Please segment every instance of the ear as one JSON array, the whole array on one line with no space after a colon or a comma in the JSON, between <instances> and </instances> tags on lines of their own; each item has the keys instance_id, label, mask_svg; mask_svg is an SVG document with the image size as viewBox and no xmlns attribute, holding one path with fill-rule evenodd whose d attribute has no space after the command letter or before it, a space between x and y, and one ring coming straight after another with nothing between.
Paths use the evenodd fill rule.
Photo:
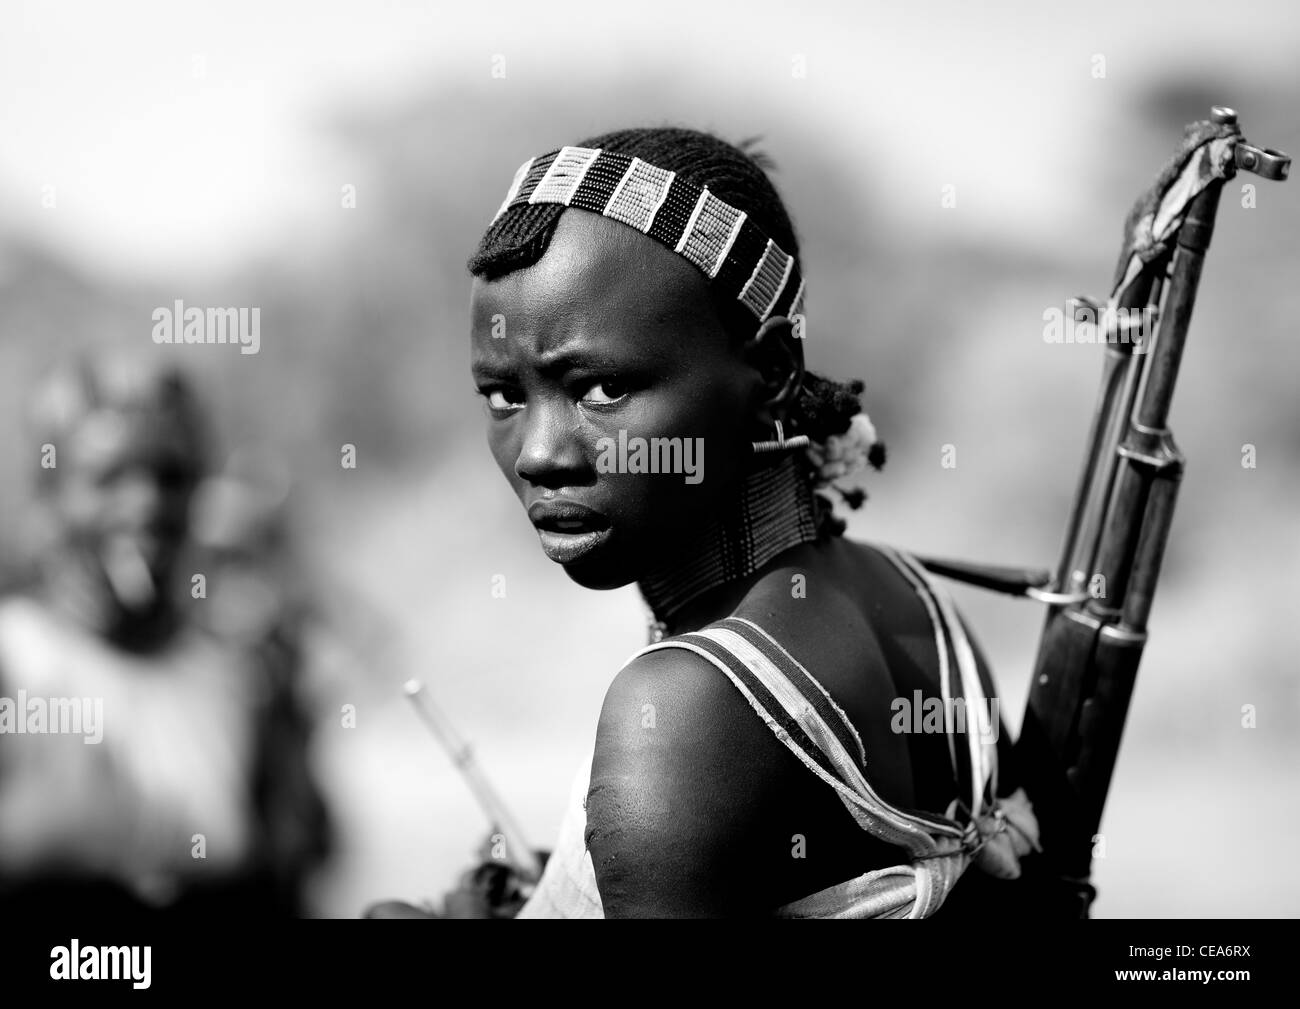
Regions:
<instances>
[{"instance_id":1,"label":"ear","mask_svg":"<svg viewBox=\"0 0 1300 1009\"><path fill-rule=\"evenodd\" d=\"M757 419L767 427L777 419L783 420L793 405L802 387L805 370L801 341L795 337L791 320L783 316L771 316L762 324L755 335L744 344L743 351L747 362L757 370L761 378L765 393Z\"/></svg>"}]
</instances>

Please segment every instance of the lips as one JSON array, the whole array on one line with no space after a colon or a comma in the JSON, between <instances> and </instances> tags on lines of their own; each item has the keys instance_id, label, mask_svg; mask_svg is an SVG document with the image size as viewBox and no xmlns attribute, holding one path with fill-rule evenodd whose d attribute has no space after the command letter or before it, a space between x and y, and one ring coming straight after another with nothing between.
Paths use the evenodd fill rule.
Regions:
<instances>
[{"instance_id":1,"label":"lips","mask_svg":"<svg viewBox=\"0 0 1300 1009\"><path fill-rule=\"evenodd\" d=\"M537 501L528 508L528 515L537 530L543 550L551 560L561 564L572 563L598 546L608 538L611 530L609 519L602 514L575 502L561 500Z\"/></svg>"}]
</instances>

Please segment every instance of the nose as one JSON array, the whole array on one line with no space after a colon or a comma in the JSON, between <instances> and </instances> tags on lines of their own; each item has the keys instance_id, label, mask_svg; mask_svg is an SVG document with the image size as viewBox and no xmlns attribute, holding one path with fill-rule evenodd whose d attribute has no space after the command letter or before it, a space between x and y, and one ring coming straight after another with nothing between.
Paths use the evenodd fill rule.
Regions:
<instances>
[{"instance_id":1,"label":"nose","mask_svg":"<svg viewBox=\"0 0 1300 1009\"><path fill-rule=\"evenodd\" d=\"M524 413L522 439L514 469L519 478L537 486L557 488L583 482L589 468L581 434L580 424L569 403L542 401L530 402Z\"/></svg>"}]
</instances>

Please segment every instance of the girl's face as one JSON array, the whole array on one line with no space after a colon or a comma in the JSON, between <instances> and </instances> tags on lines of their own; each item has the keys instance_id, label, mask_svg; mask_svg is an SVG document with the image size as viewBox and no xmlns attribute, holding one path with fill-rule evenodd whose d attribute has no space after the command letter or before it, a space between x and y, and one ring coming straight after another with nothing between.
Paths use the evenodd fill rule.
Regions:
<instances>
[{"instance_id":1,"label":"girl's face","mask_svg":"<svg viewBox=\"0 0 1300 1009\"><path fill-rule=\"evenodd\" d=\"M765 390L759 374L728 337L711 304L707 281L688 261L625 225L572 208L561 216L546 254L534 265L490 281L475 277L472 299L472 374L488 411L488 439L494 457L530 516L545 551L580 585L602 589L622 586L673 560L737 488L754 438L763 434L754 421Z\"/></svg>"}]
</instances>

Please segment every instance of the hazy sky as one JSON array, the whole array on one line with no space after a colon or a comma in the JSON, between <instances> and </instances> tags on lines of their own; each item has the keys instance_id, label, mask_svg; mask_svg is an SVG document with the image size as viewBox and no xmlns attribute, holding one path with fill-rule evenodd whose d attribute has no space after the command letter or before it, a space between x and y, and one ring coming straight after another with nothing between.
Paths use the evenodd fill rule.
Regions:
<instances>
[{"instance_id":1,"label":"hazy sky","mask_svg":"<svg viewBox=\"0 0 1300 1009\"><path fill-rule=\"evenodd\" d=\"M362 105L408 95L437 81L490 73L492 54L504 54L509 72L497 85L515 89L562 72L598 82L633 64L674 67L702 85L724 78L762 108L787 109L839 132L894 181L891 208L914 222L916 206L936 207L943 184L958 183L967 227L997 227L1041 243L1072 220L1049 167L1060 162L1062 144L1088 164L1107 155L1097 128L1111 122L1138 80L1169 65L1210 65L1217 80L1241 70L1296 94L1299 47L1293 1L1242 3L1189 16L1187 3L1088 2L1058 12L1041 3L659 3L650 8L575 1L554 9L566 16L541 18L534 3L265 2L8 2L0 39L0 227L13 227L98 269L119 272L212 267L270 243L289 221L311 221L307 196L338 175L322 156L314 125L338 102ZM806 58L807 78L792 78L794 57ZM1096 53L1106 59L1106 78L1093 77Z\"/></svg>"}]
</instances>

